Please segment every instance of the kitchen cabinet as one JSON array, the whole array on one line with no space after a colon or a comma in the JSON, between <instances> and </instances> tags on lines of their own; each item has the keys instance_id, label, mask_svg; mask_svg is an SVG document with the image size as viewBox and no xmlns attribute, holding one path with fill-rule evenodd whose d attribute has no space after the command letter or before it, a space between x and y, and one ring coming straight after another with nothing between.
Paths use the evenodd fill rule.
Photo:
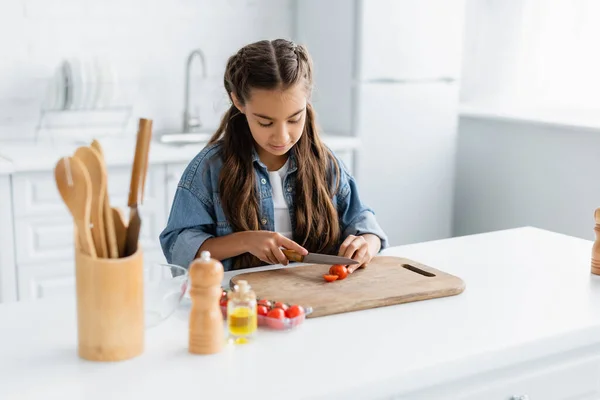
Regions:
<instances>
[{"instance_id":1,"label":"kitchen cabinet","mask_svg":"<svg viewBox=\"0 0 600 400\"><path fill-rule=\"evenodd\" d=\"M166 196L167 214L167 218L168 218L178 184L188 164L189 163L175 163L171 164L166 164L166 188L165 192Z\"/></svg>"},{"instance_id":2,"label":"kitchen cabinet","mask_svg":"<svg viewBox=\"0 0 600 400\"><path fill-rule=\"evenodd\" d=\"M551 400L596 400L600 398L600 352L579 352L579 354L560 354L549 358L498 370L492 372L479 374L468 380L464 380L403 396L392 397L393 399L428 400L445 400L449 398L456 400L534 400L538 399Z\"/></svg>"},{"instance_id":3,"label":"kitchen cabinet","mask_svg":"<svg viewBox=\"0 0 600 400\"><path fill-rule=\"evenodd\" d=\"M14 241L19 299L35 299L73 293L74 285L73 221L56 188L53 171L19 173L14 175L12 192L13 203L18 205L13 211ZM140 208L142 219L140 238L148 262L164 262L157 237L166 222L165 208L166 209L163 187L165 180L165 169L163 165L153 165L149 167L143 204ZM127 204L130 176L130 167L108 167L109 193L111 204L119 208L126 219L129 214Z\"/></svg>"},{"instance_id":4,"label":"kitchen cabinet","mask_svg":"<svg viewBox=\"0 0 600 400\"><path fill-rule=\"evenodd\" d=\"M11 193L11 184L10 175L6 174L0 174L0 303L17 301L16 274L16 269L14 259L14 247L13 234L12 213L13 207Z\"/></svg>"}]
</instances>

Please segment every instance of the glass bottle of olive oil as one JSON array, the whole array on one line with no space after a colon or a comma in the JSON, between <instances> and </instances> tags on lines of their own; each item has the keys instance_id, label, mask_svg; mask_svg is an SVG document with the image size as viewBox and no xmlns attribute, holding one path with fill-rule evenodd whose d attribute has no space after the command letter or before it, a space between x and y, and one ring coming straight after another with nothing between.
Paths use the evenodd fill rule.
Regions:
<instances>
[{"instance_id":1,"label":"glass bottle of olive oil","mask_svg":"<svg viewBox=\"0 0 600 400\"><path fill-rule=\"evenodd\" d=\"M257 329L257 301L255 293L251 290L250 286L246 280L241 280L234 286L233 291L229 292L227 316L227 321L229 337L237 343L246 343L253 336Z\"/></svg>"}]
</instances>

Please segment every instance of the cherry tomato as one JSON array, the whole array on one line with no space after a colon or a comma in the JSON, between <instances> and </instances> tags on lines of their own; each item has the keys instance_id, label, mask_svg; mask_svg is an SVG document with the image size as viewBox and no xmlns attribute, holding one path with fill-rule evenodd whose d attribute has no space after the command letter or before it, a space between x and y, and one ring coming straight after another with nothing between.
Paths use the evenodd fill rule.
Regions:
<instances>
[{"instance_id":1,"label":"cherry tomato","mask_svg":"<svg viewBox=\"0 0 600 400\"><path fill-rule=\"evenodd\" d=\"M267 307L269 309L271 308L272 304L269 300L263 299L262 299L257 302L258 305L262 305Z\"/></svg>"},{"instance_id":2,"label":"cherry tomato","mask_svg":"<svg viewBox=\"0 0 600 400\"><path fill-rule=\"evenodd\" d=\"M274 329L283 329L284 325L285 311L280 308L273 308L267 313L266 320L266 325Z\"/></svg>"},{"instance_id":3,"label":"cherry tomato","mask_svg":"<svg viewBox=\"0 0 600 400\"><path fill-rule=\"evenodd\" d=\"M279 308L274 308L269 311L268 310L267 317L270 318L281 319L285 318L285 312L283 309Z\"/></svg>"},{"instance_id":4,"label":"cherry tomato","mask_svg":"<svg viewBox=\"0 0 600 400\"><path fill-rule=\"evenodd\" d=\"M257 308L257 314L260 315L265 316L268 314L269 310L267 306L263 305L258 305Z\"/></svg>"},{"instance_id":5,"label":"cherry tomato","mask_svg":"<svg viewBox=\"0 0 600 400\"><path fill-rule=\"evenodd\" d=\"M348 272L346 267L342 265L332 265L329 271L330 276L331 275L337 275L340 281L344 279L348 276Z\"/></svg>"},{"instance_id":6,"label":"cherry tomato","mask_svg":"<svg viewBox=\"0 0 600 400\"><path fill-rule=\"evenodd\" d=\"M226 307L228 303L228 300L226 296L222 296L220 300L220 306L224 306Z\"/></svg>"},{"instance_id":7,"label":"cherry tomato","mask_svg":"<svg viewBox=\"0 0 600 400\"><path fill-rule=\"evenodd\" d=\"M338 276L336 275L323 275L324 279L328 282L332 282L338 279Z\"/></svg>"},{"instance_id":8,"label":"cherry tomato","mask_svg":"<svg viewBox=\"0 0 600 400\"><path fill-rule=\"evenodd\" d=\"M288 318L294 318L299 316L304 315L304 310L302 306L296 305L292 305L292 306L288 308L285 312L285 316Z\"/></svg>"},{"instance_id":9,"label":"cherry tomato","mask_svg":"<svg viewBox=\"0 0 600 400\"><path fill-rule=\"evenodd\" d=\"M284 311L288 309L288 306L285 304L281 302L276 302L273 307L274 309L278 308L284 310Z\"/></svg>"}]
</instances>

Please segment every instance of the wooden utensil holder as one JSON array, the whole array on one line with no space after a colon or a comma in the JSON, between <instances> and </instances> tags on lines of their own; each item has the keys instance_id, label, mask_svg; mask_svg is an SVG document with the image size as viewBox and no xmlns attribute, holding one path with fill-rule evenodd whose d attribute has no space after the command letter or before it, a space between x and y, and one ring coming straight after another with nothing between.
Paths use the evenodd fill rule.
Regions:
<instances>
[{"instance_id":1,"label":"wooden utensil holder","mask_svg":"<svg viewBox=\"0 0 600 400\"><path fill-rule=\"evenodd\" d=\"M144 349L144 291L143 252L141 246L137 246L137 251L129 257L112 259L108 258L93 258L81 252L76 243L75 261L76 265L76 286L78 341L78 353L81 358L94 361L118 361L133 358L141 354Z\"/></svg>"}]
</instances>

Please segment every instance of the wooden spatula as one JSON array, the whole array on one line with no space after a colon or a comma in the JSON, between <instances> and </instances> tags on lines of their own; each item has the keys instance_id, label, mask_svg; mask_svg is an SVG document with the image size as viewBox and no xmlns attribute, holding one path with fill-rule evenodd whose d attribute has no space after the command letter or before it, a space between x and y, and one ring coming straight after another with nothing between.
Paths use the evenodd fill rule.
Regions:
<instances>
[{"instance_id":1,"label":"wooden spatula","mask_svg":"<svg viewBox=\"0 0 600 400\"><path fill-rule=\"evenodd\" d=\"M90 147L96 151L102 163L102 168L104 171L104 175L107 177L105 195L103 202L103 213L105 233L107 245L108 255L111 258L118 258L122 254L119 250L119 246L117 242L117 237L115 231L115 224L108 194L108 176L106 172L106 164L102 147L98 141L93 140ZM123 242L122 247L124 248L125 243L123 238Z\"/></svg>"},{"instance_id":2,"label":"wooden spatula","mask_svg":"<svg viewBox=\"0 0 600 400\"><path fill-rule=\"evenodd\" d=\"M130 216L127 228L127 238L126 243L125 256L130 256L136 252L141 224L141 219L138 210L138 206L141 202L143 198L143 189L145 185L145 180L147 172L148 157L152 131L152 121L148 119L140 119L136 142L136 146L132 170L129 194L128 205L130 208Z\"/></svg>"},{"instance_id":3,"label":"wooden spatula","mask_svg":"<svg viewBox=\"0 0 600 400\"><path fill-rule=\"evenodd\" d=\"M97 257L90 229L90 221L92 194L92 190L89 175L85 166L80 160L74 157L63 157L57 163L55 167L55 178L58 190L73 218L81 251L93 258Z\"/></svg>"},{"instance_id":4,"label":"wooden spatula","mask_svg":"<svg viewBox=\"0 0 600 400\"><path fill-rule=\"evenodd\" d=\"M91 228L93 241L98 257L102 258L106 258L108 254L103 216L103 204L106 193L106 175L101 161L96 151L91 148L86 146L82 146L77 149L74 154L75 158L79 159L85 166L89 175L91 186Z\"/></svg>"}]
</instances>

